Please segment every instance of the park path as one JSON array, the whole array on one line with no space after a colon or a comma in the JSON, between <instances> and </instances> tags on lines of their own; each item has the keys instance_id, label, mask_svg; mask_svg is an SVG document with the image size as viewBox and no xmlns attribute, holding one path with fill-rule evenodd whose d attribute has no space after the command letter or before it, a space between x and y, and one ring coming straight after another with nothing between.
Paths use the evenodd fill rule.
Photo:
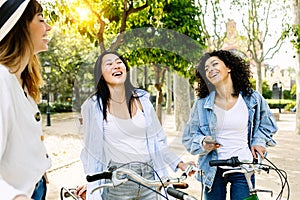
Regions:
<instances>
[{"instance_id":1,"label":"park path","mask_svg":"<svg viewBox=\"0 0 300 200\"><path fill-rule=\"evenodd\" d=\"M79 120L79 115L76 113L63 113L59 114L55 114L51 116L51 126L44 126L45 138L45 143L52 160L52 166L48 173L48 177L49 181L48 188L47 200L60 200L59 195L61 187L73 188L77 186L85 183L85 178L79 157L82 146L81 140L82 132ZM276 147L269 148L268 158L279 168L284 169L288 174L288 179L291 191L290 200L297 200L300 195L300 144L300 135L294 134L295 122L295 113L280 113L280 119L278 122L279 130L275 136L278 144ZM196 160L197 158L187 153L181 144L181 135L174 129L174 119L173 115L164 115L162 124L168 137L168 142L172 150L180 156L185 161ZM260 200L267 200L276 199L280 189L280 180L275 173L266 174L262 172L257 178L257 187L263 189L271 189L274 193L273 199L267 194L260 194ZM185 191L200 199L200 194L201 184L191 177L187 181L190 187ZM170 171L170 175L180 175L180 172L174 173ZM284 193L284 200L287 193Z\"/></svg>"}]
</instances>

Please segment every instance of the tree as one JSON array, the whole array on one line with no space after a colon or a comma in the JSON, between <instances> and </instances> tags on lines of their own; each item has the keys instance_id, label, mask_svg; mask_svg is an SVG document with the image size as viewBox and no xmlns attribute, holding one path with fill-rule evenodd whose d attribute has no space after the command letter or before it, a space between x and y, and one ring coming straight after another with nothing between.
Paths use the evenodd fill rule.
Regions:
<instances>
[{"instance_id":1,"label":"tree","mask_svg":"<svg viewBox=\"0 0 300 200\"><path fill-rule=\"evenodd\" d=\"M190 73L186 73L186 70L191 63L193 55L197 55L194 57L197 58L201 55L197 52L202 52L202 46L199 44L204 44L204 39L200 29L201 27L199 23L196 19L198 11L197 7L195 6L194 1L190 0L183 1L179 0L173 0L166 3L163 8L163 16L160 21L163 27L169 29L175 30L179 33L183 34L189 37L189 40L192 40L192 43L197 41L199 42L198 49L194 49L195 45L189 45L190 41L182 40L184 41L177 41L174 39L180 39L175 37L169 45L177 48L178 49L172 53L178 52L182 52L174 56L169 54L168 58L170 58L174 61L169 62L160 72L162 80L160 83L157 83L159 76L156 76L156 88L158 92L157 110L158 116L160 116L161 102L162 98L162 94L161 90L164 77L166 70L170 68L174 68L186 77L191 77ZM182 81L175 81L178 79L174 79L174 105L175 110L190 110L190 99L189 90L185 90L189 87L188 80ZM178 116L175 120L177 130L181 130L186 122L189 116L189 112L175 112L175 116ZM179 57L184 57L184 51L188 52L189 58L189 63ZM185 93L180 92L177 95L176 91L182 91L181 88L184 88ZM179 98L184 96L189 98ZM195 61L193 64L197 64ZM186 56L184 59L188 58ZM165 41L161 41L162 43ZM182 119L184 120L177 120Z\"/></svg>"},{"instance_id":2,"label":"tree","mask_svg":"<svg viewBox=\"0 0 300 200\"><path fill-rule=\"evenodd\" d=\"M300 1L298 0L294 0L294 14L295 20L293 30L294 38L292 41L293 44L296 50L296 54L298 66L296 68L296 108L297 106L296 115L296 125L295 130L296 134L300 134L300 110L299 112L300 104L300 54L299 56L300 52Z\"/></svg>"},{"instance_id":3,"label":"tree","mask_svg":"<svg viewBox=\"0 0 300 200\"><path fill-rule=\"evenodd\" d=\"M88 79L93 80L84 72L89 72L92 67L93 69L93 62L96 58L96 49L91 45L89 41L78 34L79 33L68 32L67 37L56 30L53 30L53 36L49 44L49 50L40 54L40 58L42 65L46 61L50 63L51 69L52 67L50 78L50 92L56 97L55 100L64 103L73 96L73 110L79 111L80 106L83 102L83 100L92 92L88 89L93 87L91 84L85 85ZM82 89L89 90L83 93ZM81 70L84 68L86 70Z\"/></svg>"},{"instance_id":4,"label":"tree","mask_svg":"<svg viewBox=\"0 0 300 200\"><path fill-rule=\"evenodd\" d=\"M222 5L220 4L220 0L206 0L202 1L198 1L198 5L197 5L199 9L198 18L200 27L202 32L205 39L206 49L207 51L211 51L217 49L221 49L223 45L226 38L227 34L224 27L226 23L223 11L222 10ZM223 32L224 34L221 33Z\"/></svg>"},{"instance_id":5,"label":"tree","mask_svg":"<svg viewBox=\"0 0 300 200\"><path fill-rule=\"evenodd\" d=\"M243 26L247 35L247 51L252 62L252 64L256 69L257 79L256 90L262 93L262 66L265 60L270 59L278 52L281 47L286 34L283 34L284 32L283 28L288 19L286 13L287 7L284 1L275 2L271 0L259 0L241 1L233 0L233 6L237 6L240 13L247 13L243 14L242 21ZM282 23L279 29L276 24L276 29L272 29L272 23L270 19L276 19L276 23L280 22ZM266 48L265 44L270 40L271 36L273 37L271 46Z\"/></svg>"},{"instance_id":6,"label":"tree","mask_svg":"<svg viewBox=\"0 0 300 200\"><path fill-rule=\"evenodd\" d=\"M48 16L58 23L62 31L72 30L77 31L82 35L89 39L91 43L100 48L100 52L107 50L116 50L126 57L131 66L148 66L153 69L159 77L156 77L157 82L155 84L160 97L164 78L165 67L169 67L180 72L187 76L192 56L187 56L186 51L195 50L192 54L197 54L202 48L201 42L203 41L200 29L195 18L197 11L192 0L179 1L175 0L164 2L157 0L127 0L123 1L119 0L109 0L100 2L95 0L86 0L82 1L78 0L72 1L59 0L53 2L52 7L48 9ZM192 42L185 42L187 37L198 45L190 44ZM186 38L177 37L179 33L184 34ZM176 30L175 33L171 31L172 29ZM185 43L185 45L180 44Z\"/></svg>"}]
</instances>

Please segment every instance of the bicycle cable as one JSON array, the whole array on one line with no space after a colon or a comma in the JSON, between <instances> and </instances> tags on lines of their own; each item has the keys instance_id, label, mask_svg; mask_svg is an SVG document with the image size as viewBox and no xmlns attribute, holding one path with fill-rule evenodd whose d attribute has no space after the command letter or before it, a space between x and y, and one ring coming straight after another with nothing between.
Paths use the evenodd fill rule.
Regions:
<instances>
[{"instance_id":1,"label":"bicycle cable","mask_svg":"<svg viewBox=\"0 0 300 200\"><path fill-rule=\"evenodd\" d=\"M277 174L279 177L281 184L281 189L276 199L276 200L280 200L282 197L284 190L284 189L287 185L288 190L287 193L287 199L285 200L289 200L290 192L290 187L287 179L287 175L286 171L283 170L278 168L277 166L268 159L265 156L264 160L268 161L270 164L271 165L261 163L259 164L260 166L261 167L263 166L264 168L259 168L269 173L270 170L274 170ZM240 163L243 164L254 164L252 163L244 162ZM258 163L254 163L255 164L257 164Z\"/></svg>"},{"instance_id":2,"label":"bicycle cable","mask_svg":"<svg viewBox=\"0 0 300 200\"><path fill-rule=\"evenodd\" d=\"M137 164L142 164L146 166L150 167L157 177L158 179L161 183L166 196L163 195L150 187L149 187L134 180L130 179L127 180L129 180L140 185L142 185L142 186L151 190L165 198L168 199L168 195L161 178L158 174L156 170L149 164L145 162L134 161L130 162L129 162L122 165L117 168L125 167L124 166L136 163Z\"/></svg>"},{"instance_id":3,"label":"bicycle cable","mask_svg":"<svg viewBox=\"0 0 300 200\"><path fill-rule=\"evenodd\" d=\"M279 194L276 199L277 200L281 199L282 196L284 191L284 188L287 187L287 200L289 200L290 192L290 187L287 179L287 175L286 171L283 170L278 168L275 164L270 161L269 159L265 158L265 160L266 160L272 165L272 169L277 173L280 178L282 187L281 186L281 190Z\"/></svg>"}]
</instances>

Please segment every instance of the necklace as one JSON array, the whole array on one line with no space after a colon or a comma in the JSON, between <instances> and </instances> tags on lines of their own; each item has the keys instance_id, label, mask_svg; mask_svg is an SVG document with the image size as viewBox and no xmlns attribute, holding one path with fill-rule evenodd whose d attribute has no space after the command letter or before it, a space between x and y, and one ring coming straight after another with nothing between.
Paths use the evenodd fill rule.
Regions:
<instances>
[{"instance_id":1,"label":"necklace","mask_svg":"<svg viewBox=\"0 0 300 200\"><path fill-rule=\"evenodd\" d=\"M124 97L125 98L121 101L117 101L111 98L110 99L114 102L119 104L123 104L125 102L126 98Z\"/></svg>"}]
</instances>

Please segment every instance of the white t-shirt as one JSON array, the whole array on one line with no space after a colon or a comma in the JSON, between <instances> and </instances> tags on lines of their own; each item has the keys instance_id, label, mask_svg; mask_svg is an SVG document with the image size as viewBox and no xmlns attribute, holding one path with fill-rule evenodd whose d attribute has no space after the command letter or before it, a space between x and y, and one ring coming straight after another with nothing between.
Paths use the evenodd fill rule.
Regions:
<instances>
[{"instance_id":1,"label":"white t-shirt","mask_svg":"<svg viewBox=\"0 0 300 200\"><path fill-rule=\"evenodd\" d=\"M38 107L34 101L30 96L26 97L23 90L18 81L16 76L10 73L6 67L0 65L0 183L1 199L12 200L16 195L23 194L31 197L35 186L45 172L51 165L51 161L47 154L43 141L41 140L42 132L42 120L37 120Z\"/></svg>"},{"instance_id":2,"label":"white t-shirt","mask_svg":"<svg viewBox=\"0 0 300 200\"><path fill-rule=\"evenodd\" d=\"M138 109L135 115L130 119L121 119L112 115L108 111L107 117L107 121L104 122L104 135L105 145L106 145L104 149L107 162L108 161L113 161L119 163L127 163L133 161L146 162L150 161L149 154L147 147L146 130L146 123L144 115L142 111Z\"/></svg>"},{"instance_id":3,"label":"white t-shirt","mask_svg":"<svg viewBox=\"0 0 300 200\"><path fill-rule=\"evenodd\" d=\"M248 110L246 105L241 95L239 95L238 100L232 108L227 111L215 105L214 110L217 117L216 137L216 141L221 144L221 147L217 149L218 155L218 159L228 159L234 156L238 156L239 161L247 161L251 162L253 159L251 152L248 145Z\"/></svg>"}]
</instances>

